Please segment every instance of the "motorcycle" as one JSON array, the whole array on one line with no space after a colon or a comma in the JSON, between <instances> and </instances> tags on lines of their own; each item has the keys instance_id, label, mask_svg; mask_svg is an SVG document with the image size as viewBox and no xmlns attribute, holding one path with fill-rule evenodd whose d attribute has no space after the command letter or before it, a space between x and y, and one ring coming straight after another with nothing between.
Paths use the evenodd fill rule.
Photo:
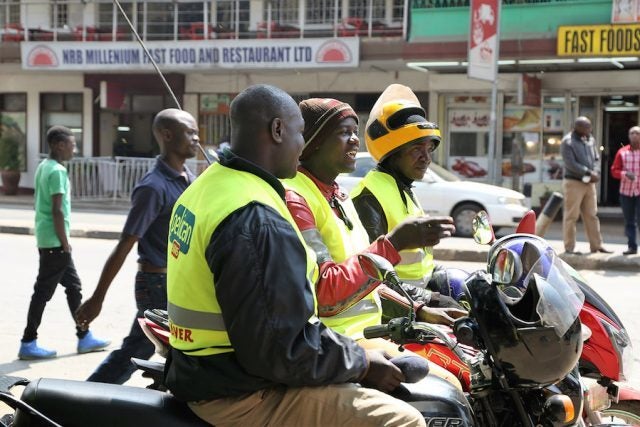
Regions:
<instances>
[{"instance_id":1,"label":"motorcycle","mask_svg":"<svg viewBox=\"0 0 640 427\"><path fill-rule=\"evenodd\" d=\"M568 266L569 272L585 296L585 300L579 315L585 340L579 363L579 371L587 386L594 411L603 415L617 418L640 426L640 392L623 382L630 378L633 359L631 340L622 322L615 312L606 302L586 281L577 271ZM522 220L515 232L535 235L536 225L535 212L529 211ZM489 229L480 233L477 239L480 244L492 234L489 217L485 213L479 215L477 229ZM512 237L507 236L502 239L514 242ZM598 423L598 417L592 417L592 423ZM483 232L485 235L484 239L479 237Z\"/></svg>"},{"instance_id":2,"label":"motorcycle","mask_svg":"<svg viewBox=\"0 0 640 427\"><path fill-rule=\"evenodd\" d=\"M582 325L584 344L579 363L579 371L588 396L585 414L588 423L596 425L602 422L602 417L609 417L640 426L640 392L621 382L629 378L632 361L631 341L620 319L604 300L599 296L573 268L566 264L565 267L586 297L579 315ZM427 343L423 345L409 344L406 348L425 357L448 370L458 377L465 391L469 391L471 386L470 370L450 350L436 343ZM522 241L535 238L535 215L532 211L523 218L514 235L502 238L498 244L522 251ZM486 212L480 212L473 221L474 239L481 244L495 244L495 237ZM457 300L468 307L469 303L464 293L460 292L461 282L459 278L451 284L451 294L457 296ZM511 291L519 292L515 287Z\"/></svg>"},{"instance_id":3,"label":"motorcycle","mask_svg":"<svg viewBox=\"0 0 640 427\"><path fill-rule=\"evenodd\" d=\"M469 371L469 386L464 395L473 415L473 424L480 426L557 426L582 425L583 391L578 372L574 368L579 356L582 344L578 315L581 297L573 282L564 272L562 263L556 256L547 257L547 271L527 277L528 289L520 300L508 300L501 287L517 270L509 270L520 261L506 250L500 252L509 259L503 264L494 266L492 274L482 271L474 272L465 283L466 291L471 302L469 316L456 320L450 335L444 327L415 321L411 313L407 317L394 319L387 324L366 328L364 334L366 338L384 337L406 348L412 348L407 344L432 345L448 349ZM359 257L364 270L373 278L384 282L395 289L399 280L390 263L383 258L370 254ZM563 300L551 299L556 293L565 296L574 295L574 305L566 305ZM538 303L548 308L545 316L541 315L534 309Z\"/></svg>"}]
</instances>

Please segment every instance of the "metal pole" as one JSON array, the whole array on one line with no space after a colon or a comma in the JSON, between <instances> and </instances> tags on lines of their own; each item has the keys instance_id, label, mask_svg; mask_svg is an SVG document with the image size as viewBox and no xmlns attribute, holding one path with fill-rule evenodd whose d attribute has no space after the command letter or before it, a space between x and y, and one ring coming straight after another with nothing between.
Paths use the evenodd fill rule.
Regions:
<instances>
[{"instance_id":1,"label":"metal pole","mask_svg":"<svg viewBox=\"0 0 640 427\"><path fill-rule=\"evenodd\" d=\"M499 67L498 63L499 59L500 43L500 30L501 10L501 1L497 1L497 8L498 24L496 30L496 50L494 58L495 77L492 83L491 101L490 124L488 155L489 177L489 184L497 184L497 175L496 170L497 166L495 149L497 144L497 95L499 75Z\"/></svg>"}]
</instances>

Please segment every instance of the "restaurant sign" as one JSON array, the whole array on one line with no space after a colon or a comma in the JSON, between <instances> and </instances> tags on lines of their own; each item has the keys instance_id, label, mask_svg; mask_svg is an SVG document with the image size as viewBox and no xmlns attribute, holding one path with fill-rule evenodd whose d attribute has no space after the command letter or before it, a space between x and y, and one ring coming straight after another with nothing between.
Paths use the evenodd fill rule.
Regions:
<instances>
[{"instance_id":1,"label":"restaurant sign","mask_svg":"<svg viewBox=\"0 0 640 427\"><path fill-rule=\"evenodd\" d=\"M637 56L640 51L640 24L569 26L561 26L558 28L557 43L557 56L581 56L585 57L594 56Z\"/></svg>"},{"instance_id":2,"label":"restaurant sign","mask_svg":"<svg viewBox=\"0 0 640 427\"><path fill-rule=\"evenodd\" d=\"M146 45L154 61L164 70L223 69L289 69L312 68L357 67L359 63L359 38L344 38L320 39L217 40L158 42L148 42ZM152 65L141 46L136 42L21 42L22 69L44 70L72 70L115 71L152 70Z\"/></svg>"}]
</instances>

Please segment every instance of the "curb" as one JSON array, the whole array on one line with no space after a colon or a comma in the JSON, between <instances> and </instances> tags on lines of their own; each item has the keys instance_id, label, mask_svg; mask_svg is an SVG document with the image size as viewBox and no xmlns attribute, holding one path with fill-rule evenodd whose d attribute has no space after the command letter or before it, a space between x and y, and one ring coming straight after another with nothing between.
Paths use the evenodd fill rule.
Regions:
<instances>
[{"instance_id":1,"label":"curb","mask_svg":"<svg viewBox=\"0 0 640 427\"><path fill-rule=\"evenodd\" d=\"M588 254L580 255L561 253L559 257L573 267L578 270L582 269L587 270L609 270L628 271L635 272L640 271L640 255L628 256L620 255ZM434 259L446 261L487 262L488 250L481 251L449 249L444 248L442 249L434 248Z\"/></svg>"}]
</instances>

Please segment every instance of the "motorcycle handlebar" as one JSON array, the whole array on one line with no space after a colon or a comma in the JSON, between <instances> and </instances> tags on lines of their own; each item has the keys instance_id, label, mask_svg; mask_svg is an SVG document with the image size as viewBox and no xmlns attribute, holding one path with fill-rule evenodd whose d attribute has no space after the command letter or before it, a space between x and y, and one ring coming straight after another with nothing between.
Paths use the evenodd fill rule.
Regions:
<instances>
[{"instance_id":1,"label":"motorcycle handlebar","mask_svg":"<svg viewBox=\"0 0 640 427\"><path fill-rule=\"evenodd\" d=\"M390 331L386 324L381 325L371 326L365 328L363 332L364 337L368 339L382 337L380 338L385 338L390 336Z\"/></svg>"}]
</instances>

